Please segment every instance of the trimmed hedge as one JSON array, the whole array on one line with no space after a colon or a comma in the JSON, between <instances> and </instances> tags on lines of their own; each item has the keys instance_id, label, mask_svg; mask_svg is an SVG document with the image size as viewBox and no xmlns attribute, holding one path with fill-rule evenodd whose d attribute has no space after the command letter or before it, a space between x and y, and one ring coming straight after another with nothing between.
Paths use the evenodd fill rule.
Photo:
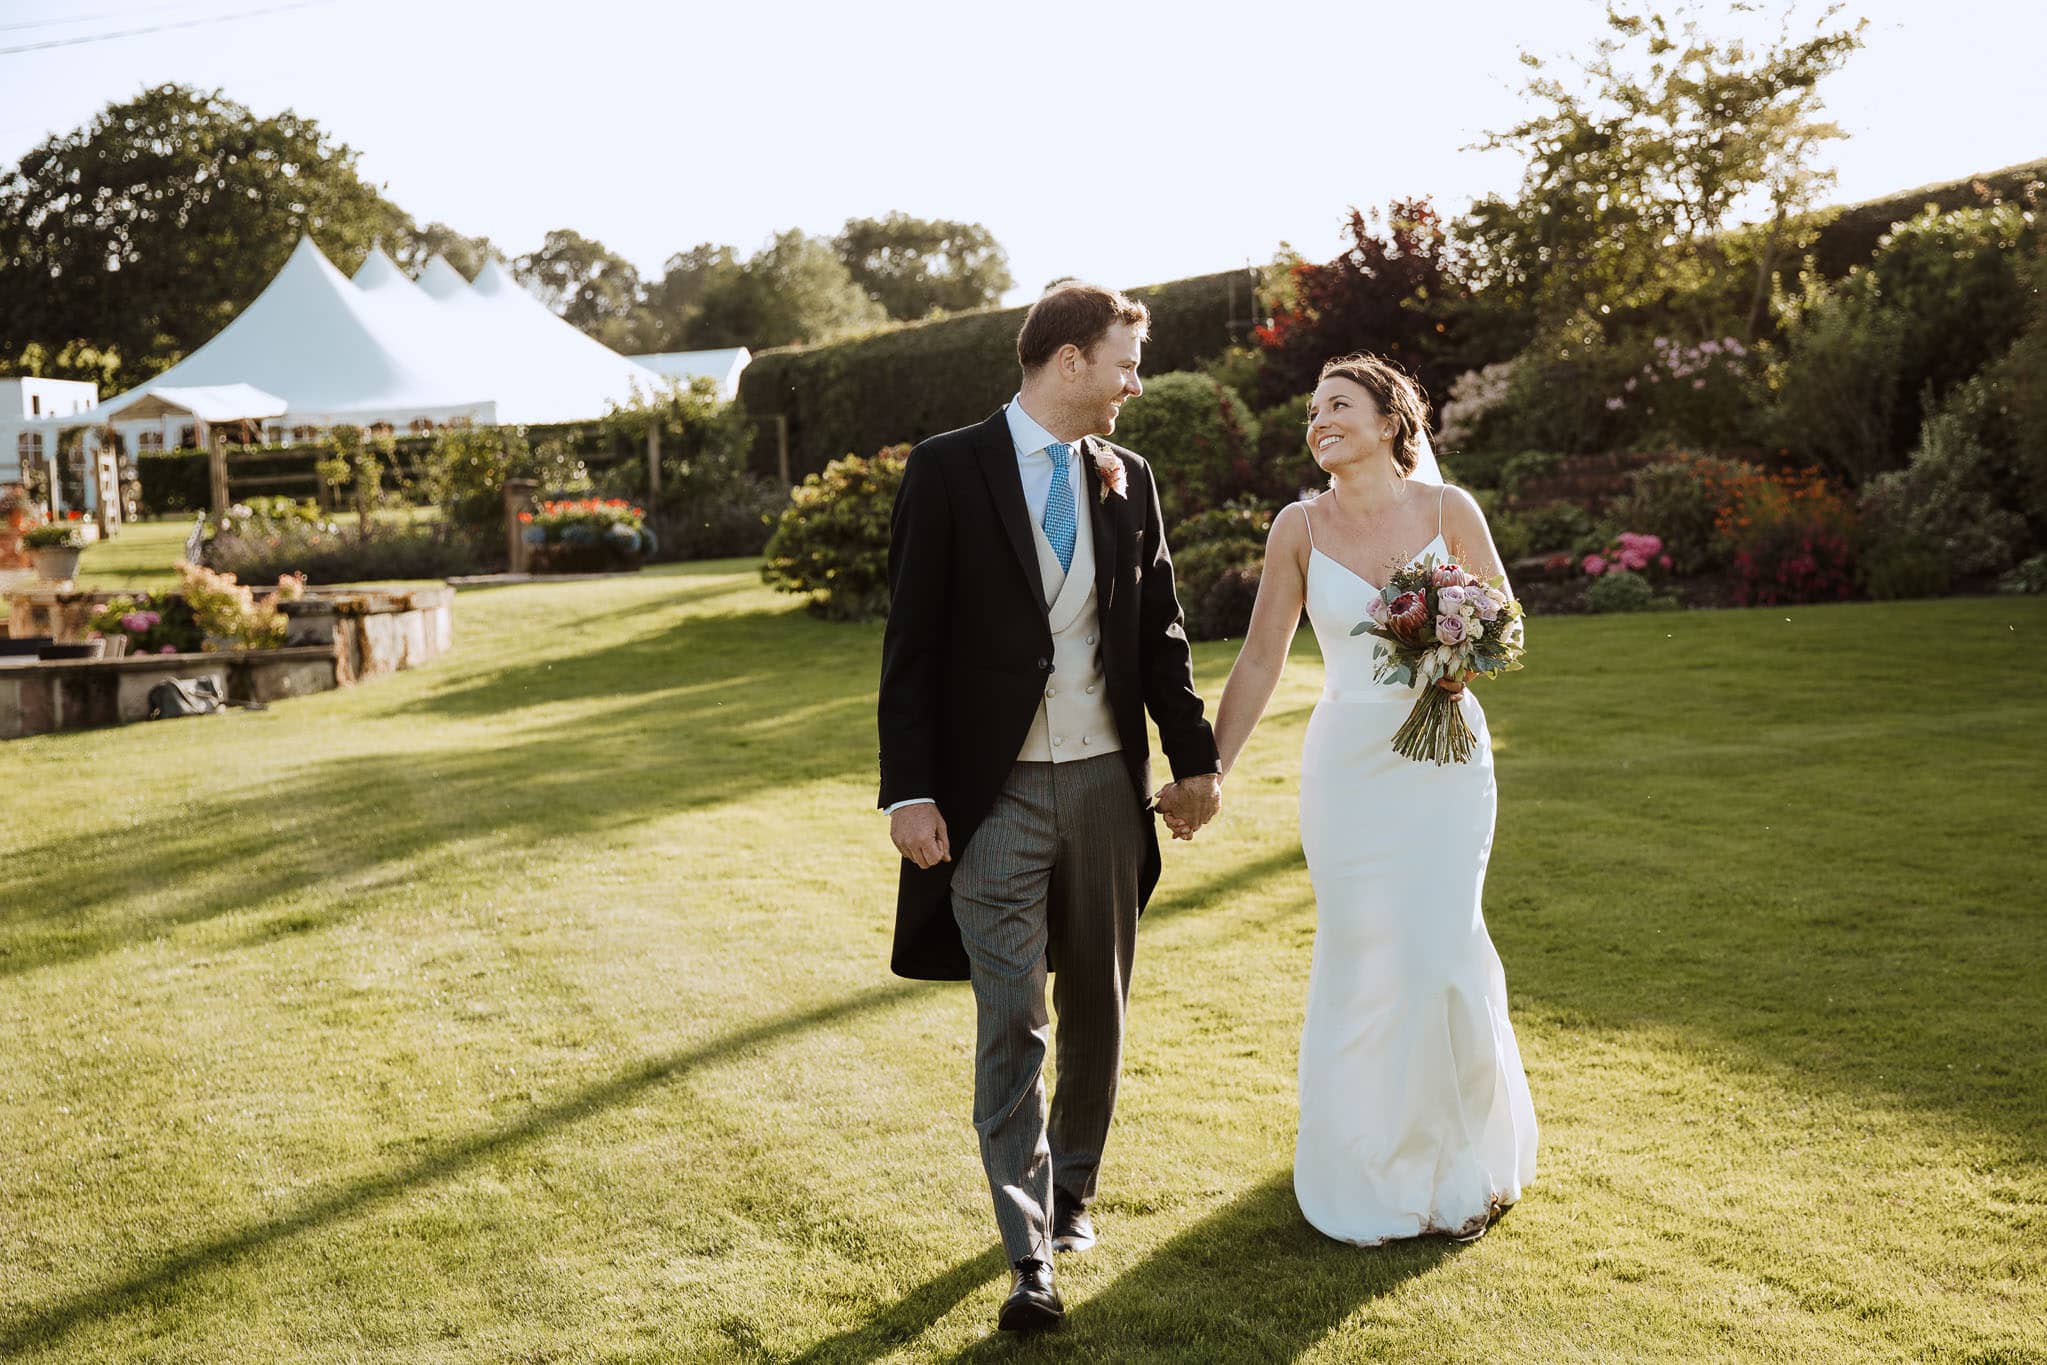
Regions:
<instances>
[{"instance_id":1,"label":"trimmed hedge","mask_svg":"<svg viewBox=\"0 0 2047 1365\"><path fill-rule=\"evenodd\" d=\"M790 473L798 482L849 451L876 450L980 421L1015 394L1019 378L1014 343L1027 307L968 313L899 327L838 343L763 352L741 374L739 398L748 413L765 422L779 415L787 421ZM1145 347L1144 369L1153 373L1188 369L1221 353L1230 344L1232 313L1249 316L1255 275L1239 269L1126 291L1152 312L1152 339ZM776 444L764 431L751 454L754 467L767 474L776 473Z\"/></svg>"},{"instance_id":2,"label":"trimmed hedge","mask_svg":"<svg viewBox=\"0 0 2047 1365\"><path fill-rule=\"evenodd\" d=\"M1925 186L1843 208L1822 227L1810 251L1816 267L1825 278L1836 279L1846 275L1850 267L1869 263L1879 239L1896 224L1912 218L1930 203L1944 211L1984 205L1986 198L1977 186L1986 187L1992 200L2021 201L2028 183L2047 180L2047 160L2039 160L1949 182Z\"/></svg>"}]
</instances>

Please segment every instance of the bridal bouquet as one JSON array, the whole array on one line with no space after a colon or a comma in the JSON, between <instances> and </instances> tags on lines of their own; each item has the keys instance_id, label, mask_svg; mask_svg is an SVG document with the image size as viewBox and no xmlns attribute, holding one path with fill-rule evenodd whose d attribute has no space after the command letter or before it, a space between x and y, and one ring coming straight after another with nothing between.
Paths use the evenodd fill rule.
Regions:
<instances>
[{"instance_id":1,"label":"bridal bouquet","mask_svg":"<svg viewBox=\"0 0 2047 1365\"><path fill-rule=\"evenodd\" d=\"M1430 555L1398 572L1368 608L1368 618L1353 628L1351 635L1370 634L1377 638L1375 678L1384 683L1424 688L1393 740L1394 751L1415 761L1467 762L1476 739L1452 694L1433 685L1440 679L1486 677L1522 668L1523 608L1506 593L1504 576L1483 582L1454 563L1440 563Z\"/></svg>"}]
</instances>

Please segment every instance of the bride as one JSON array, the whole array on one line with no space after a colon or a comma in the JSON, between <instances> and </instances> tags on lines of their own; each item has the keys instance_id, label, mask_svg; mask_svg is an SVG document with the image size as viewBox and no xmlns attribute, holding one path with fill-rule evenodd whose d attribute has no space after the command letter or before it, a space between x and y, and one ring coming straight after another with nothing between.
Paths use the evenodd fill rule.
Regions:
<instances>
[{"instance_id":1,"label":"bride","mask_svg":"<svg viewBox=\"0 0 2047 1365\"><path fill-rule=\"evenodd\" d=\"M1228 774L1274 692L1304 605L1325 661L1326 687L1307 727L1300 779L1300 832L1317 904L1317 925L1299 1062L1299 1119L1293 1184L1307 1221L1331 1238L1366 1246L1429 1233L1475 1238L1535 1177L1536 1122L1508 1013L1503 970L1481 917L1482 886L1494 830L1496 790L1485 715L1460 678L1442 679L1478 740L1470 761L1437 766L1396 755L1390 741L1418 695L1412 687L1373 681L1373 636L1351 634L1390 574L1431 552L1484 578L1505 572L1481 512L1469 493L1443 484L1427 442L1425 399L1408 375L1376 356L1354 354L1325 364L1308 410L1307 440L1331 487L1275 517L1253 615L1221 700L1215 730L1223 773Z\"/></svg>"}]
</instances>

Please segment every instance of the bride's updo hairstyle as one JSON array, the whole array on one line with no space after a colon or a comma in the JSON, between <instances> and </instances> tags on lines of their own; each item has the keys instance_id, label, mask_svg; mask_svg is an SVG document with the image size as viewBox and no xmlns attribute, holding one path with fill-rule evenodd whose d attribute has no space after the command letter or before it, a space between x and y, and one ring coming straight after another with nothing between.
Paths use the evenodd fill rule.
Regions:
<instances>
[{"instance_id":1,"label":"bride's updo hairstyle","mask_svg":"<svg viewBox=\"0 0 2047 1365\"><path fill-rule=\"evenodd\" d=\"M1416 468L1421 442L1428 425L1428 404L1418 383L1409 375L1379 355L1362 352L1329 360L1320 371L1317 383L1339 376L1360 385L1371 395L1380 412L1396 424L1393 439L1393 462L1398 473L1405 479Z\"/></svg>"}]
</instances>

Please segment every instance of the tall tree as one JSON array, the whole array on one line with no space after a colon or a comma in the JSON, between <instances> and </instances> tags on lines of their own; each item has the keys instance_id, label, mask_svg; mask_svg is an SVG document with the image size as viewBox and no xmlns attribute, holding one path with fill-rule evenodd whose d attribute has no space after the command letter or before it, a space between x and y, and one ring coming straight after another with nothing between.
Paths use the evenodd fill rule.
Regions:
<instances>
[{"instance_id":1,"label":"tall tree","mask_svg":"<svg viewBox=\"0 0 2047 1365\"><path fill-rule=\"evenodd\" d=\"M901 212L890 212L884 219L850 218L832 244L855 282L899 321L992 305L1014 284L1004 249L982 224L917 218Z\"/></svg>"},{"instance_id":2,"label":"tall tree","mask_svg":"<svg viewBox=\"0 0 2047 1365\"><path fill-rule=\"evenodd\" d=\"M638 273L631 263L595 240L566 228L549 232L538 250L518 258L514 265L515 275L536 290L565 320L587 332L599 333L609 324L626 324L641 303L642 289Z\"/></svg>"},{"instance_id":3,"label":"tall tree","mask_svg":"<svg viewBox=\"0 0 2047 1365\"><path fill-rule=\"evenodd\" d=\"M667 258L661 279L648 286L640 331L651 350L677 350L710 345L700 339L703 332L700 322L706 295L716 289L730 289L731 281L743 273L745 266L731 246L703 243Z\"/></svg>"},{"instance_id":4,"label":"tall tree","mask_svg":"<svg viewBox=\"0 0 2047 1365\"><path fill-rule=\"evenodd\" d=\"M1821 119L1818 84L1860 46L1862 23L1836 27L1837 4L1802 38L1793 35L1786 9L1775 42L1757 44L1708 36L1698 20L1707 8L1687 2L1670 19L1641 0L1616 0L1606 11L1607 32L1569 81L1549 76L1544 58L1524 52L1522 60L1534 73L1524 94L1539 113L1484 140L1484 149L1516 149L1527 161L1516 198L1488 197L1474 206L1459 235L1471 245L1471 277L1496 300L1511 300L1547 330L1576 317L1602 322L1659 305L1677 293L1754 319L1751 283L1774 263L1741 260L1728 233L1744 216L1766 220L1778 229L1745 246L1767 258L1785 248L1785 223L1813 204L1830 179L1815 163L1819 149L1842 131Z\"/></svg>"},{"instance_id":5,"label":"tall tree","mask_svg":"<svg viewBox=\"0 0 2047 1365\"><path fill-rule=\"evenodd\" d=\"M0 356L19 356L33 343L53 357L80 343L118 358L109 372L124 389L159 372L223 327L279 270L302 233L313 233L326 251L344 261L360 258L374 240L409 241L410 218L357 174L357 154L293 112L262 119L219 94L167 83L107 109L88 126L49 139L28 153L0 187Z\"/></svg>"},{"instance_id":6,"label":"tall tree","mask_svg":"<svg viewBox=\"0 0 2047 1365\"><path fill-rule=\"evenodd\" d=\"M1350 209L1346 230L1350 245L1341 256L1325 264L1286 259L1265 288L1271 320L1253 333L1260 350L1259 400L1268 405L1310 392L1324 360L1360 349L1381 352L1413 372L1433 401L1440 403L1451 378L1471 362L1458 349L1456 306L1469 294L1454 270L1443 220L1427 199L1393 202L1380 230L1380 214Z\"/></svg>"},{"instance_id":7,"label":"tall tree","mask_svg":"<svg viewBox=\"0 0 2047 1365\"><path fill-rule=\"evenodd\" d=\"M744 345L755 349L818 342L886 323L887 312L856 284L829 241L791 229L780 234L737 271L714 271L707 281L689 344L700 347Z\"/></svg>"},{"instance_id":8,"label":"tall tree","mask_svg":"<svg viewBox=\"0 0 2047 1365\"><path fill-rule=\"evenodd\" d=\"M435 255L440 255L466 277L473 278L486 262L493 257L504 259L506 255L486 236L468 236L443 223L434 222L416 230L402 249L389 242L385 243L404 267L415 270Z\"/></svg>"}]
</instances>

